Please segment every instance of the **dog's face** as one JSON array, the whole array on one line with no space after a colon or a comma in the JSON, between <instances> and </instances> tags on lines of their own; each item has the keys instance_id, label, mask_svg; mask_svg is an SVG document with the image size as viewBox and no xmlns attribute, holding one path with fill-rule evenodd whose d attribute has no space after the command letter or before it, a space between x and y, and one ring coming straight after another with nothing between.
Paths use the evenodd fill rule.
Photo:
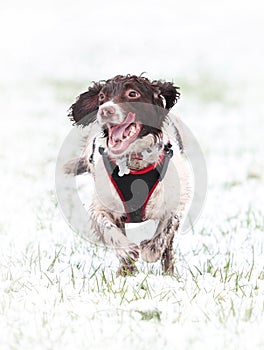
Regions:
<instances>
[{"instance_id":1,"label":"dog's face","mask_svg":"<svg viewBox=\"0 0 264 350\"><path fill-rule=\"evenodd\" d=\"M85 126L97 119L107 139L107 144L110 152L114 155L120 156L128 151L137 139L141 139L150 134L154 137L158 137L160 133L163 122L170 108L176 103L179 96L178 88L174 87L172 83L157 81L150 82L147 78L127 75L129 76L117 76L104 82L96 83L84 93L80 95L76 103L71 106L70 117L79 125Z\"/></svg>"}]
</instances>

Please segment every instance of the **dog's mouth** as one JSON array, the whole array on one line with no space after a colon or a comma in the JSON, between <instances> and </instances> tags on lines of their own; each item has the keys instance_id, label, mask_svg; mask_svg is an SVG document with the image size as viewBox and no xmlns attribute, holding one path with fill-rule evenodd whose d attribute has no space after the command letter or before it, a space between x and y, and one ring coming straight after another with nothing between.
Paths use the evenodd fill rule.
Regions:
<instances>
[{"instance_id":1,"label":"dog's mouth","mask_svg":"<svg viewBox=\"0 0 264 350\"><path fill-rule=\"evenodd\" d=\"M135 120L135 113L129 112L125 119L122 123L116 125L108 124L108 131L109 141L108 146L113 154L120 154L126 151L129 146L138 136L140 132L142 127L141 123Z\"/></svg>"}]
</instances>

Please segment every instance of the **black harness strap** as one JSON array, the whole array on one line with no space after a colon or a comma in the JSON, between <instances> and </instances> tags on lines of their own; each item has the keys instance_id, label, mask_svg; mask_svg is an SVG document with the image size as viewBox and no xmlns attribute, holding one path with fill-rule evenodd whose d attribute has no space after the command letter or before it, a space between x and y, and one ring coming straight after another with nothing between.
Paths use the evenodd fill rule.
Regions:
<instances>
[{"instance_id":1,"label":"black harness strap","mask_svg":"<svg viewBox=\"0 0 264 350\"><path fill-rule=\"evenodd\" d=\"M162 160L155 166L150 166L145 169L137 171L133 171L128 174L121 177L118 174L119 168L114 161L110 159L107 153L105 152L103 147L99 147L99 151L103 158L104 164L110 179L121 199L123 203L126 215L125 222L137 223L145 221L145 209L148 202L158 183L158 182L162 181L166 173L170 159L173 155L173 151L171 148L171 144L168 143L164 148Z\"/></svg>"}]
</instances>

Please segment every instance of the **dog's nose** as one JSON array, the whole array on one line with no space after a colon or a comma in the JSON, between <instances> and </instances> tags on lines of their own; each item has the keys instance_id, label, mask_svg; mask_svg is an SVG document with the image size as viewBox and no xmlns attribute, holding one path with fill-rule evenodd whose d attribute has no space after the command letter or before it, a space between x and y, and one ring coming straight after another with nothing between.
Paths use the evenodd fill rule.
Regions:
<instances>
[{"instance_id":1,"label":"dog's nose","mask_svg":"<svg viewBox=\"0 0 264 350\"><path fill-rule=\"evenodd\" d=\"M114 115L116 112L115 108L112 106L106 106L101 108L100 107L99 113L102 118L108 118Z\"/></svg>"}]
</instances>

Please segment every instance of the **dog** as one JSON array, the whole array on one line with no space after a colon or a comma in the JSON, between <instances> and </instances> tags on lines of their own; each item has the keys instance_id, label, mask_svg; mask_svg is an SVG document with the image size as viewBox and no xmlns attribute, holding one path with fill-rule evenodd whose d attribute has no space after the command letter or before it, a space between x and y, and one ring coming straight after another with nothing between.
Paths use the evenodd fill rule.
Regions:
<instances>
[{"instance_id":1,"label":"dog","mask_svg":"<svg viewBox=\"0 0 264 350\"><path fill-rule=\"evenodd\" d=\"M86 142L83 156L66 164L65 173L77 175L86 172L93 173L95 189L89 212L93 229L104 244L113 248L120 263L117 274L123 276L135 274L137 269L135 264L140 257L147 262L154 262L161 260L162 269L163 273L174 274L173 240L188 205L190 197L189 174L184 155L182 138L177 124L168 122L168 113L180 97L179 88L172 83L159 80L152 81L141 75L118 75L111 79L96 82L77 98L76 102L70 107L68 115L75 125L92 129ZM156 231L151 239L146 239L137 244L130 242L126 236L125 224L132 222L143 222L147 220L154 220L158 222ZM171 131L168 136L168 124L172 125Z\"/></svg>"}]
</instances>

